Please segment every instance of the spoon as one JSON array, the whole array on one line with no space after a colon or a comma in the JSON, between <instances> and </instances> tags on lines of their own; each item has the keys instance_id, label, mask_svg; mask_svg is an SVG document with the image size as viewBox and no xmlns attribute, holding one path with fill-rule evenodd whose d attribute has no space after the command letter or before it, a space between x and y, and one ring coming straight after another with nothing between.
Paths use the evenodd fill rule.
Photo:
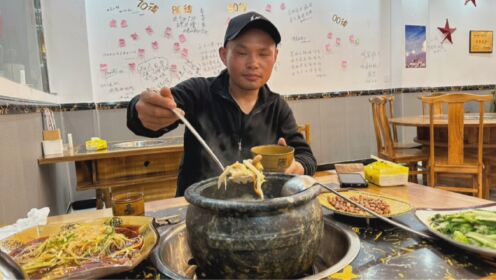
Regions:
<instances>
[{"instance_id":1,"label":"spoon","mask_svg":"<svg viewBox=\"0 0 496 280\"><path fill-rule=\"evenodd\" d=\"M337 191L328 186L324 185L320 183L314 178L310 176L304 175L296 176L287 181L283 186L281 192L281 196L286 196L295 194L303 191L315 185L317 185L329 191L334 194L343 199L347 202L370 214L375 217L380 219L387 223L391 224L402 229L415 234L421 237L428 239L433 239L433 237L427 234L420 232L402 224L395 221L387 218L352 200L341 194Z\"/></svg>"},{"instance_id":2,"label":"spoon","mask_svg":"<svg viewBox=\"0 0 496 280\"><path fill-rule=\"evenodd\" d=\"M192 125L190 123L181 113L178 108L175 108L171 110L185 125L192 133L200 143L207 151L212 158L217 164L222 171L224 171L224 167L220 161L207 144Z\"/></svg>"}]
</instances>

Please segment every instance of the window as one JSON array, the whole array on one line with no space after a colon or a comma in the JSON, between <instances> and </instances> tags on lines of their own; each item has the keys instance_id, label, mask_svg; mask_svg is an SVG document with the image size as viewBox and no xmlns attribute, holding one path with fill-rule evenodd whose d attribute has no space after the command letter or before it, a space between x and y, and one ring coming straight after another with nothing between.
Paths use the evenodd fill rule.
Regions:
<instances>
[{"instance_id":1,"label":"window","mask_svg":"<svg viewBox=\"0 0 496 280\"><path fill-rule=\"evenodd\" d=\"M40 0L34 0L30 1L0 1L0 76L20 84L25 84L38 90L49 92L49 87L45 53L45 47L44 43Z\"/></svg>"}]
</instances>

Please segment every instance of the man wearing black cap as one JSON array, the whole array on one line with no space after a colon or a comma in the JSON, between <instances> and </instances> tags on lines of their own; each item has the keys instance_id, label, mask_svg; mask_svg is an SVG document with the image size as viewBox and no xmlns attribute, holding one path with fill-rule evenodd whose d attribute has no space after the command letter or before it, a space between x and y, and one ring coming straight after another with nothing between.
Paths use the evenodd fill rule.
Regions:
<instances>
[{"instance_id":1,"label":"man wearing black cap","mask_svg":"<svg viewBox=\"0 0 496 280\"><path fill-rule=\"evenodd\" d=\"M159 137L178 126L179 120L170 110L177 107L183 110L187 118L209 145L225 166L251 157L250 148L257 145L270 144L290 145L295 148L295 160L285 173L314 175L316 167L316 161L310 148L301 134L297 132L297 126L292 112L285 100L279 95L272 92L266 84L270 77L278 54L277 44L282 40L276 27L265 17L255 12L249 12L230 19L224 39L224 45L219 50L219 55L226 68L217 77L188 79L171 88L164 87L159 91L147 90L132 99L128 106L127 117L128 128L138 135L150 137ZM184 155L179 172L176 196L182 196L188 186L201 180L219 175L221 171L187 128L184 134Z\"/></svg>"}]
</instances>

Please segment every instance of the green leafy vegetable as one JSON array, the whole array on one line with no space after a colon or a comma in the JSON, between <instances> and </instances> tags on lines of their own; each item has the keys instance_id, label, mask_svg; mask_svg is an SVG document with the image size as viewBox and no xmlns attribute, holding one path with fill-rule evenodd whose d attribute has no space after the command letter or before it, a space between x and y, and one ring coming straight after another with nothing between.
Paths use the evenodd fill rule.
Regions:
<instances>
[{"instance_id":1,"label":"green leafy vegetable","mask_svg":"<svg viewBox=\"0 0 496 280\"><path fill-rule=\"evenodd\" d=\"M496 249L496 211L480 210L469 211L451 214L435 214L430 220L431 226L437 231L447 235L454 240L465 244L474 245L487 248Z\"/></svg>"}]
</instances>

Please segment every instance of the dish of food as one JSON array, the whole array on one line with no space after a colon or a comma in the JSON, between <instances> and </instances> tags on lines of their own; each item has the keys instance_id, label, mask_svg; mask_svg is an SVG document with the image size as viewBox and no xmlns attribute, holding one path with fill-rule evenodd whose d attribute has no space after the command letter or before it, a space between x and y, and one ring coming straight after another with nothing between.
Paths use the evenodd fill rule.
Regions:
<instances>
[{"instance_id":1,"label":"dish of food","mask_svg":"<svg viewBox=\"0 0 496 280\"><path fill-rule=\"evenodd\" d=\"M482 207L478 207L467 209L420 209L415 212L416 217L427 227L430 232L452 244L472 252L492 257L496 257L496 204L491 204Z\"/></svg>"},{"instance_id":2,"label":"dish of food","mask_svg":"<svg viewBox=\"0 0 496 280\"><path fill-rule=\"evenodd\" d=\"M120 217L102 218L89 221L60 224L49 224L45 226L34 227L19 233L0 242L0 249L10 255L19 265L28 277L36 279L79 278L95 278L129 270L133 268L148 256L158 241L158 235L152 224L152 218L131 216L127 217Z\"/></svg>"},{"instance_id":3,"label":"dish of food","mask_svg":"<svg viewBox=\"0 0 496 280\"><path fill-rule=\"evenodd\" d=\"M253 187L256 194L262 199L264 199L264 195L263 193L262 186L265 181L265 177L263 173L263 167L261 163L262 157L261 155L257 155L252 159L243 160L243 163L236 162L233 164L225 168L223 173L219 176L218 181L218 188L220 188L223 184L226 189L227 187L227 180L231 180L236 183L243 184L253 182Z\"/></svg>"},{"instance_id":4,"label":"dish of food","mask_svg":"<svg viewBox=\"0 0 496 280\"><path fill-rule=\"evenodd\" d=\"M343 195L348 198L353 200L386 217L398 216L406 213L412 210L412 206L406 202L392 198L353 190L339 192ZM319 200L322 206L323 206L338 214L355 217L368 218L375 218L375 217L363 211L349 203L348 203L341 198L331 193L324 193L319 196Z\"/></svg>"}]
</instances>

